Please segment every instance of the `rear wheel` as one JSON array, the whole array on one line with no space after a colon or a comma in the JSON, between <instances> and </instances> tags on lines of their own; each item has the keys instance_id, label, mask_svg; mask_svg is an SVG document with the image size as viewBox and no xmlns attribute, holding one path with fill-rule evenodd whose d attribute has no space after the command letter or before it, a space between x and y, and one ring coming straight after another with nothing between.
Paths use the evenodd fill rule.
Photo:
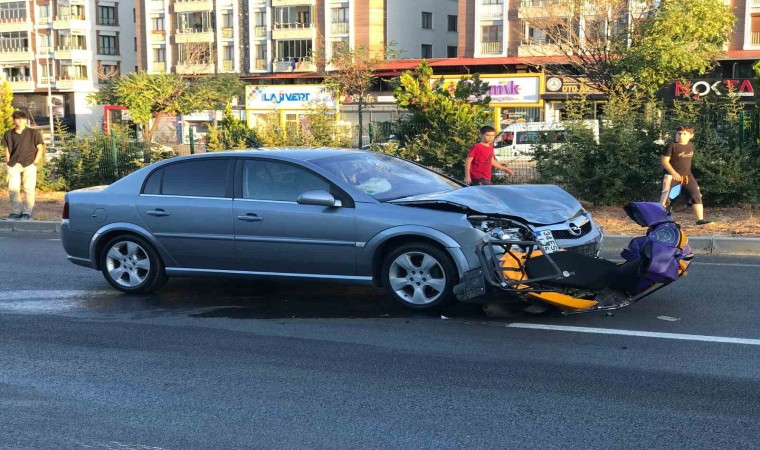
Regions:
<instances>
[{"instance_id":1,"label":"rear wheel","mask_svg":"<svg viewBox=\"0 0 760 450\"><path fill-rule=\"evenodd\" d=\"M110 240L104 247L100 256L100 267L105 278L113 287L126 293L145 293L156 289L163 285L167 279L162 261L155 250L146 240L134 235L120 235Z\"/></svg>"},{"instance_id":2,"label":"rear wheel","mask_svg":"<svg viewBox=\"0 0 760 450\"><path fill-rule=\"evenodd\" d=\"M443 251L429 244L412 244L403 245L388 253L384 259L382 270L383 284L393 299L408 308L420 311L425 310L433 310L443 307L453 299L452 290L457 278L457 273L454 265L449 256Z\"/></svg>"}]
</instances>

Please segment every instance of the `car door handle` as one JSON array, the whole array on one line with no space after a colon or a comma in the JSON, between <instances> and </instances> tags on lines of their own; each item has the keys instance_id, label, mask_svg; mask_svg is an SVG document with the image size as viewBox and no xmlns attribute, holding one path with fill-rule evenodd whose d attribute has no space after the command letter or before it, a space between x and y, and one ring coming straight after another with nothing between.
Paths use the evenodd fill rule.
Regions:
<instances>
[{"instance_id":1,"label":"car door handle","mask_svg":"<svg viewBox=\"0 0 760 450\"><path fill-rule=\"evenodd\" d=\"M171 214L162 209L154 209L156 210L146 212L149 215L159 217L169 216Z\"/></svg>"},{"instance_id":2,"label":"car door handle","mask_svg":"<svg viewBox=\"0 0 760 450\"><path fill-rule=\"evenodd\" d=\"M249 213L245 215L240 215L238 216L238 220L253 222L257 221L261 221L264 219L253 213Z\"/></svg>"}]
</instances>

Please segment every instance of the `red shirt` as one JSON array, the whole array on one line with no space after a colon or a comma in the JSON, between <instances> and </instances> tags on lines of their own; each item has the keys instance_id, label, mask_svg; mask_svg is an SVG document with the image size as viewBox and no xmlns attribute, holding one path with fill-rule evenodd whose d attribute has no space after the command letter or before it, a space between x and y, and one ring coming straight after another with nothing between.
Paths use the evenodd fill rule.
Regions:
<instances>
[{"instance_id":1,"label":"red shirt","mask_svg":"<svg viewBox=\"0 0 760 450\"><path fill-rule=\"evenodd\" d=\"M471 179L482 178L490 181L492 177L492 161L494 157L494 147L482 143L478 143L473 146L468 155L468 156L473 158L470 168L470 175Z\"/></svg>"}]
</instances>

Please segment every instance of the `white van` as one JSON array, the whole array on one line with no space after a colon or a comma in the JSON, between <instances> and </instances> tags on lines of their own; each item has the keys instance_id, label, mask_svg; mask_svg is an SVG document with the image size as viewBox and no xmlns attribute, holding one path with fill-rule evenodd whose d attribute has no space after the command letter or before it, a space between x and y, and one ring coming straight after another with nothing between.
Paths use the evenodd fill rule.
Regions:
<instances>
[{"instance_id":1,"label":"white van","mask_svg":"<svg viewBox=\"0 0 760 450\"><path fill-rule=\"evenodd\" d=\"M566 139L568 122L527 122L510 124L498 134L494 140L495 156L500 160L532 160L532 151L535 144L550 144L560 146ZM597 141L599 137L599 125L597 120L585 120L581 123L592 130Z\"/></svg>"}]
</instances>

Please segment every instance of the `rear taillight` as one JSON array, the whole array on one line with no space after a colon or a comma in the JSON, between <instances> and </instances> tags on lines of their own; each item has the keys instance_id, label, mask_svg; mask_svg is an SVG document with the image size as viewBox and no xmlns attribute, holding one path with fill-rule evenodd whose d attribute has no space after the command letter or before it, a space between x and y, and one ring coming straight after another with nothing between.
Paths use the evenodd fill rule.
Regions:
<instances>
[{"instance_id":1,"label":"rear taillight","mask_svg":"<svg viewBox=\"0 0 760 450\"><path fill-rule=\"evenodd\" d=\"M62 220L68 220L69 218L69 203L67 202L65 202L63 207L62 216Z\"/></svg>"}]
</instances>

